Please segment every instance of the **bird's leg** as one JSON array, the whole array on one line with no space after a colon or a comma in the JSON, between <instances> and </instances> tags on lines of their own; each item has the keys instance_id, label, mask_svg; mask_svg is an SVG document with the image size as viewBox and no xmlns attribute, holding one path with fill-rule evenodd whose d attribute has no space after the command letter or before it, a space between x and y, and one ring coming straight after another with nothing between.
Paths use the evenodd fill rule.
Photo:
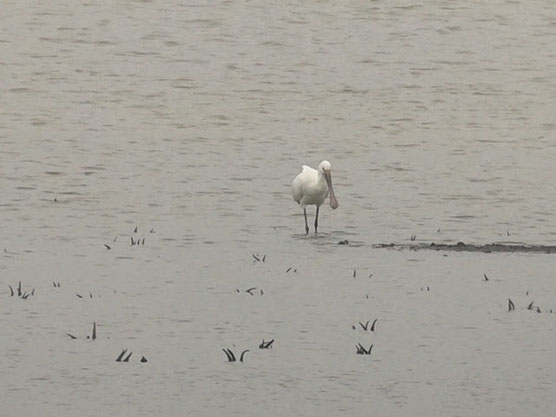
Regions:
<instances>
[{"instance_id":1,"label":"bird's leg","mask_svg":"<svg viewBox=\"0 0 556 417\"><path fill-rule=\"evenodd\" d=\"M315 230L315 234L317 233L318 221L319 210L320 206L317 205L316 207L315 224L314 222Z\"/></svg>"},{"instance_id":2,"label":"bird's leg","mask_svg":"<svg viewBox=\"0 0 556 417\"><path fill-rule=\"evenodd\" d=\"M303 211L304 211L305 225L306 234L310 233L309 232L309 228L307 220L306 208L304 208Z\"/></svg>"}]
</instances>

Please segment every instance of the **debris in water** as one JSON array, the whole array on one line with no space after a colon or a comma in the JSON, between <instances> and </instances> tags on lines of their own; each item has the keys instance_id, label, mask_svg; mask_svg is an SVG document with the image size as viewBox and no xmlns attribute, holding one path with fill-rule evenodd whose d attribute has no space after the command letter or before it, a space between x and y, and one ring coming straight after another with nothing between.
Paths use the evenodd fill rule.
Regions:
<instances>
[{"instance_id":1,"label":"debris in water","mask_svg":"<svg viewBox=\"0 0 556 417\"><path fill-rule=\"evenodd\" d=\"M370 346L369 349L365 349L359 342L357 346L356 344L357 351L357 355L358 354L370 355L373 347L373 345Z\"/></svg>"},{"instance_id":2,"label":"debris in water","mask_svg":"<svg viewBox=\"0 0 556 417\"><path fill-rule=\"evenodd\" d=\"M123 357L127 351L127 349L123 349L119 356L117 357L116 362L121 362L121 361Z\"/></svg>"},{"instance_id":3,"label":"debris in water","mask_svg":"<svg viewBox=\"0 0 556 417\"><path fill-rule=\"evenodd\" d=\"M267 349L271 348L274 341L274 339L271 340L267 342L263 341L265 340L263 339L261 344L259 345L259 349Z\"/></svg>"},{"instance_id":4,"label":"debris in water","mask_svg":"<svg viewBox=\"0 0 556 417\"><path fill-rule=\"evenodd\" d=\"M234 362L236 361L235 356L231 350L229 349L222 349L226 355L228 359L229 362Z\"/></svg>"},{"instance_id":5,"label":"debris in water","mask_svg":"<svg viewBox=\"0 0 556 417\"><path fill-rule=\"evenodd\" d=\"M235 362L236 360L236 358L233 352L229 349L222 349L225 353L227 357L229 362ZM249 350L244 350L241 354L240 358L240 362L243 362L245 353L249 352Z\"/></svg>"}]
</instances>

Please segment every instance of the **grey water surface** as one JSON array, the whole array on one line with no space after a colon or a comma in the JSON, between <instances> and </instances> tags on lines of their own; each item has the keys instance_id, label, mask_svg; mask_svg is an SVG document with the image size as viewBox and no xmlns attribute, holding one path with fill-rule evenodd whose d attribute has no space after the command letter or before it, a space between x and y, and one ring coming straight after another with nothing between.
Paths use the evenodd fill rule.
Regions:
<instances>
[{"instance_id":1,"label":"grey water surface","mask_svg":"<svg viewBox=\"0 0 556 417\"><path fill-rule=\"evenodd\" d=\"M0 12L0 365L1 416L255 416L467 416L552 415L556 393L556 254L543 253L391 250L381 244L447 244L556 245L556 3L550 0L482 1L231 1L215 2L143 1L5 1ZM323 159L330 160L339 208L321 207L319 234L305 236L302 212L291 199L290 184L304 163L315 167ZM244 362L228 362L222 348L245 353ZM134 353L128 362L115 362L123 348ZM373 347L371 355L356 355L356 344ZM262 340L276 339L271 349L258 349ZM358 325L378 319L373 333ZM508 298L516 308L508 313Z\"/></svg>"}]
</instances>

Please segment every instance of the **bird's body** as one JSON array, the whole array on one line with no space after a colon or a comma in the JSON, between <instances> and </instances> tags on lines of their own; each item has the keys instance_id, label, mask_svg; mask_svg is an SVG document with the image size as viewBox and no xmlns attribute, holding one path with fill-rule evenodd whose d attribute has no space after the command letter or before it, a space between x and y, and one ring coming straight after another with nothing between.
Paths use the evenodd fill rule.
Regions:
<instances>
[{"instance_id":1,"label":"bird's body","mask_svg":"<svg viewBox=\"0 0 556 417\"><path fill-rule=\"evenodd\" d=\"M292 194L295 201L304 209L307 205L322 205L329 192L328 186L323 175L319 176L318 171L306 165L303 165L301 173L297 175L292 184Z\"/></svg>"},{"instance_id":2,"label":"bird's body","mask_svg":"<svg viewBox=\"0 0 556 417\"><path fill-rule=\"evenodd\" d=\"M306 208L307 205L316 205L315 228L315 233L317 232L318 222L318 215L320 206L324 203L325 199L330 195L330 206L334 209L338 208L338 203L335 197L332 185L331 174L331 164L327 161L322 161L316 170L306 165L303 165L301 173L296 176L292 183L292 195L294 200L300 205L304 212L305 220L305 226L306 234L310 231L307 223Z\"/></svg>"}]
</instances>

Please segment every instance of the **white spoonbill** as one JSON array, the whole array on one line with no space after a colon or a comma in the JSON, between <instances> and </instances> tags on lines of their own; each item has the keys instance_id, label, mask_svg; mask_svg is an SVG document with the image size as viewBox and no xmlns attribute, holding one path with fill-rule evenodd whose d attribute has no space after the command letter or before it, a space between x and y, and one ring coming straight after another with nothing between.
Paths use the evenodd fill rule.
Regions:
<instances>
[{"instance_id":1,"label":"white spoonbill","mask_svg":"<svg viewBox=\"0 0 556 417\"><path fill-rule=\"evenodd\" d=\"M307 220L306 205L316 205L315 225L315 233L317 233L319 208L330 193L330 208L335 209L339 206L335 197L332 185L331 172L331 163L325 160L319 164L317 170L303 164L301 173L296 176L292 183L292 192L293 198L303 209L305 220L305 230L307 235L309 231Z\"/></svg>"}]
</instances>

